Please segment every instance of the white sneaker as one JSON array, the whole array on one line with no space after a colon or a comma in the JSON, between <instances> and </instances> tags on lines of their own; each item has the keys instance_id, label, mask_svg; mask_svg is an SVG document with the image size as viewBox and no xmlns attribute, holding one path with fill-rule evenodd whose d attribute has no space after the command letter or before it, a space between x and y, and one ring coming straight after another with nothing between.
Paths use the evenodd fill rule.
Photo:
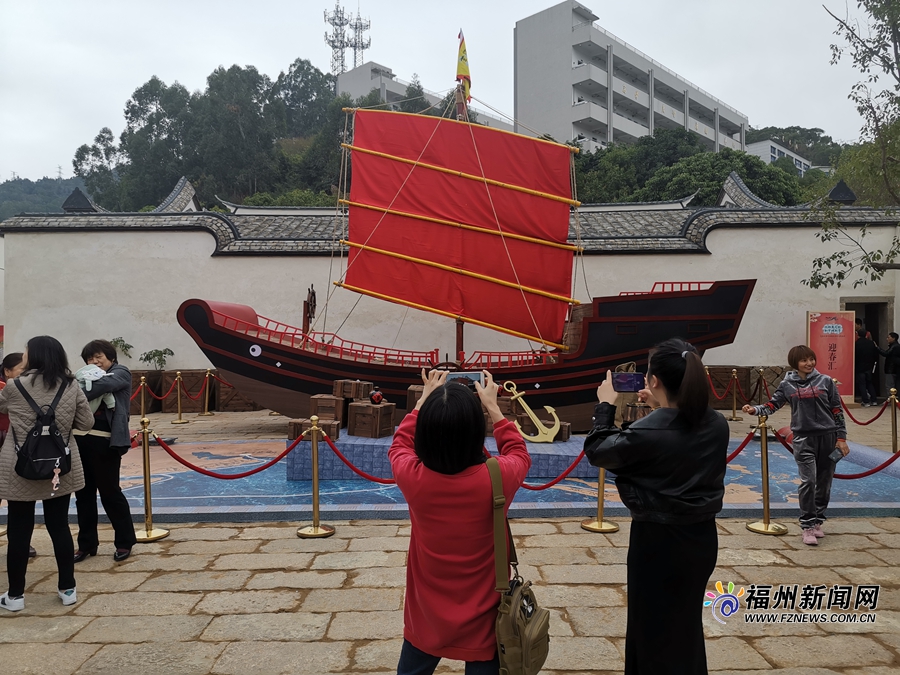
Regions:
<instances>
[{"instance_id":1,"label":"white sneaker","mask_svg":"<svg viewBox=\"0 0 900 675\"><path fill-rule=\"evenodd\" d=\"M16 598L10 597L8 592L0 595L0 607L13 612L21 611L25 607L24 596L20 596Z\"/></svg>"},{"instance_id":2,"label":"white sneaker","mask_svg":"<svg viewBox=\"0 0 900 675\"><path fill-rule=\"evenodd\" d=\"M76 589L72 588L64 591L62 590L58 590L58 595L61 600L63 605L66 606L72 605L77 602L77 598Z\"/></svg>"}]
</instances>

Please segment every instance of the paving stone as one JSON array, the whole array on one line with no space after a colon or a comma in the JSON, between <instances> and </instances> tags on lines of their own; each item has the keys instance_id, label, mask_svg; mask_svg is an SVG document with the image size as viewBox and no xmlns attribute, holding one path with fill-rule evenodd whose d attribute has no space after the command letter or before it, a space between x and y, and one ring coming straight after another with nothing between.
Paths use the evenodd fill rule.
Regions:
<instances>
[{"instance_id":1,"label":"paving stone","mask_svg":"<svg viewBox=\"0 0 900 675\"><path fill-rule=\"evenodd\" d=\"M783 556L785 553L797 553L793 551L777 552L773 550L765 549L744 549L720 548L718 552L717 565L721 567L727 567L737 565L780 565L791 564L791 560Z\"/></svg>"},{"instance_id":2,"label":"paving stone","mask_svg":"<svg viewBox=\"0 0 900 675\"><path fill-rule=\"evenodd\" d=\"M141 585L139 590L144 591L210 591L233 590L243 588L251 573L246 570L223 572L181 572L165 573L148 580Z\"/></svg>"},{"instance_id":3,"label":"paving stone","mask_svg":"<svg viewBox=\"0 0 900 675\"><path fill-rule=\"evenodd\" d=\"M715 671L715 675L841 675L836 671L828 668L820 667L807 667L780 669L772 669L770 667L764 670L746 670L742 669L734 670L729 669L727 670Z\"/></svg>"},{"instance_id":4,"label":"paving stone","mask_svg":"<svg viewBox=\"0 0 900 675\"><path fill-rule=\"evenodd\" d=\"M352 551L407 551L409 547L409 539L398 537L369 537L365 538L355 538L350 541L349 546L347 550Z\"/></svg>"},{"instance_id":5,"label":"paving stone","mask_svg":"<svg viewBox=\"0 0 900 675\"><path fill-rule=\"evenodd\" d=\"M312 564L310 569L333 569L344 570L360 568L385 567L404 567L406 563L406 552L391 552L367 551L365 552L347 552L318 554Z\"/></svg>"},{"instance_id":6,"label":"paving stone","mask_svg":"<svg viewBox=\"0 0 900 675\"><path fill-rule=\"evenodd\" d=\"M547 608L550 615L550 622L549 635L552 637L571 637L575 635L573 628L566 619L562 610L551 608Z\"/></svg>"},{"instance_id":7,"label":"paving stone","mask_svg":"<svg viewBox=\"0 0 900 675\"><path fill-rule=\"evenodd\" d=\"M207 616L121 616L96 618L73 638L72 642L105 643L179 642L195 640L209 623L212 618Z\"/></svg>"},{"instance_id":8,"label":"paving stone","mask_svg":"<svg viewBox=\"0 0 900 675\"><path fill-rule=\"evenodd\" d=\"M874 634L872 637L882 643L900 652L900 633L895 632L891 634Z\"/></svg>"},{"instance_id":9,"label":"paving stone","mask_svg":"<svg viewBox=\"0 0 900 675\"><path fill-rule=\"evenodd\" d=\"M541 572L546 584L626 584L626 565L542 565Z\"/></svg>"},{"instance_id":10,"label":"paving stone","mask_svg":"<svg viewBox=\"0 0 900 675\"><path fill-rule=\"evenodd\" d=\"M167 616L188 613L201 599L202 595L196 594L161 592L142 592L137 591L111 594L101 594L93 596L76 604L74 612L79 615L86 616Z\"/></svg>"},{"instance_id":11,"label":"paving stone","mask_svg":"<svg viewBox=\"0 0 900 675\"><path fill-rule=\"evenodd\" d=\"M313 558L314 554L310 553L248 553L246 554L229 554L218 557L212 565L212 569L265 570L299 570L306 569Z\"/></svg>"},{"instance_id":12,"label":"paving stone","mask_svg":"<svg viewBox=\"0 0 900 675\"><path fill-rule=\"evenodd\" d=\"M353 661L354 669L366 671L377 669L384 669L396 673L397 666L402 644L402 638L372 642L357 647Z\"/></svg>"},{"instance_id":13,"label":"paving stone","mask_svg":"<svg viewBox=\"0 0 900 675\"><path fill-rule=\"evenodd\" d=\"M732 569L749 583L758 584L825 584L829 585L850 583L850 580L830 569L817 567L779 566L736 566Z\"/></svg>"},{"instance_id":14,"label":"paving stone","mask_svg":"<svg viewBox=\"0 0 900 675\"><path fill-rule=\"evenodd\" d=\"M830 535L821 540L815 550L874 550L884 546L895 548L900 548L900 535L888 534L875 534L866 536L850 534L842 534L840 535ZM787 535L783 538L789 547L796 549L812 548L803 544L799 535ZM896 537L896 543L885 543L884 538Z\"/></svg>"},{"instance_id":15,"label":"paving stone","mask_svg":"<svg viewBox=\"0 0 900 675\"><path fill-rule=\"evenodd\" d=\"M894 662L894 656L873 639L859 635L843 635L839 640L832 637L774 637L755 640L753 645L757 651L771 663L778 666L801 666L807 664L810 654L815 654L818 662L828 664L830 668L872 666L887 664Z\"/></svg>"},{"instance_id":16,"label":"paving stone","mask_svg":"<svg viewBox=\"0 0 900 675\"><path fill-rule=\"evenodd\" d=\"M600 535L596 535L592 533L585 532L581 535L569 534L557 534L539 535L520 537L516 537L517 545L521 542L522 547L527 549L536 548L577 548L600 547L610 544Z\"/></svg>"},{"instance_id":17,"label":"paving stone","mask_svg":"<svg viewBox=\"0 0 900 675\"><path fill-rule=\"evenodd\" d=\"M332 537L327 538L311 539L279 539L265 543L259 547L259 552L266 553L279 553L312 552L310 553L345 551L349 545L351 540Z\"/></svg>"},{"instance_id":18,"label":"paving stone","mask_svg":"<svg viewBox=\"0 0 900 675\"><path fill-rule=\"evenodd\" d=\"M281 590L277 591L267 590L247 590L230 592L214 592L206 593L203 598L195 607L195 612L217 615L228 614L257 614L292 610L296 608L301 598L300 592Z\"/></svg>"},{"instance_id":19,"label":"paving stone","mask_svg":"<svg viewBox=\"0 0 900 675\"><path fill-rule=\"evenodd\" d=\"M541 606L561 608L625 606L625 594L612 587L592 586L588 585L574 586L566 586L556 585L544 586L534 586L536 598Z\"/></svg>"},{"instance_id":20,"label":"paving stone","mask_svg":"<svg viewBox=\"0 0 900 675\"><path fill-rule=\"evenodd\" d=\"M256 540L238 540L233 539L224 541L214 541L204 540L177 542L168 547L167 553L171 555L193 554L202 555L217 555L233 553L248 553L253 552L259 547L260 542Z\"/></svg>"},{"instance_id":21,"label":"paving stone","mask_svg":"<svg viewBox=\"0 0 900 675\"><path fill-rule=\"evenodd\" d=\"M784 549L789 547L785 539L791 535L777 536L752 534L747 530L747 534L719 537L719 547L720 551L725 548L738 549Z\"/></svg>"},{"instance_id":22,"label":"paving stone","mask_svg":"<svg viewBox=\"0 0 900 675\"><path fill-rule=\"evenodd\" d=\"M71 675L100 648L96 645L61 643L0 643L0 662L3 666L3 675L31 675L47 673L54 675Z\"/></svg>"},{"instance_id":23,"label":"paving stone","mask_svg":"<svg viewBox=\"0 0 900 675\"><path fill-rule=\"evenodd\" d=\"M35 641L37 639L46 643L65 642L92 621L90 617L81 617L70 615L54 617L37 617L18 614L3 618L0 622L0 633L2 641L10 643L22 642L26 643ZM0 663L4 663L1 659Z\"/></svg>"},{"instance_id":24,"label":"paving stone","mask_svg":"<svg viewBox=\"0 0 900 675\"><path fill-rule=\"evenodd\" d=\"M527 522L514 519L511 523L510 527L515 537L516 536L554 534L558 533L558 529L554 523L546 522Z\"/></svg>"},{"instance_id":25,"label":"paving stone","mask_svg":"<svg viewBox=\"0 0 900 675\"><path fill-rule=\"evenodd\" d=\"M546 669L620 670L624 668L624 662L617 648L607 639L596 637L560 637L553 640L548 658L545 664Z\"/></svg>"},{"instance_id":26,"label":"paving stone","mask_svg":"<svg viewBox=\"0 0 900 675\"><path fill-rule=\"evenodd\" d=\"M402 589L389 588L385 589L365 588L353 588L344 590L316 589L310 591L303 603L302 610L312 612L338 612L355 611L368 612L380 610L396 610L402 608L403 596Z\"/></svg>"},{"instance_id":27,"label":"paving stone","mask_svg":"<svg viewBox=\"0 0 900 675\"><path fill-rule=\"evenodd\" d=\"M877 534L869 535L869 539L881 545L894 549L900 549L900 533L894 533L890 534ZM874 546L870 546L868 547L860 547L863 548L878 548Z\"/></svg>"},{"instance_id":28,"label":"paving stone","mask_svg":"<svg viewBox=\"0 0 900 675\"><path fill-rule=\"evenodd\" d=\"M268 675L317 675L328 672L345 673L350 663L349 654L352 644L348 642L233 642L226 647L210 672L215 675L246 675L250 673L264 673Z\"/></svg>"},{"instance_id":29,"label":"paving stone","mask_svg":"<svg viewBox=\"0 0 900 675\"><path fill-rule=\"evenodd\" d=\"M891 552L887 549L876 549L871 553L864 551L842 550L821 550L817 547L807 547L803 550L787 550L779 553L793 563L797 565L830 568L840 566L883 566L886 562L876 556L883 552Z\"/></svg>"},{"instance_id":30,"label":"paving stone","mask_svg":"<svg viewBox=\"0 0 900 675\"><path fill-rule=\"evenodd\" d=\"M382 537L393 537L398 535L400 524L392 525L383 525L366 523L365 521L350 521L352 522L342 526L334 524L336 530L335 537L340 538L355 538Z\"/></svg>"},{"instance_id":31,"label":"paving stone","mask_svg":"<svg viewBox=\"0 0 900 675\"><path fill-rule=\"evenodd\" d=\"M708 666L709 670L722 670L728 668L741 668L745 669L756 668L769 668L768 662L749 645L741 639L734 637L720 637L722 638L709 639L705 640Z\"/></svg>"},{"instance_id":32,"label":"paving stone","mask_svg":"<svg viewBox=\"0 0 900 675\"><path fill-rule=\"evenodd\" d=\"M328 572L300 571L302 572L270 572L256 573L246 585L246 589L303 588L339 588L343 586L347 578L347 572Z\"/></svg>"},{"instance_id":33,"label":"paving stone","mask_svg":"<svg viewBox=\"0 0 900 675\"><path fill-rule=\"evenodd\" d=\"M788 635L814 635L821 636L826 634L817 624L807 623L745 623L744 616L746 608L742 604L742 611L722 624L714 619L708 609L704 608L702 617L705 635L709 638L734 636L732 637L766 637Z\"/></svg>"},{"instance_id":34,"label":"paving stone","mask_svg":"<svg viewBox=\"0 0 900 675\"><path fill-rule=\"evenodd\" d=\"M581 564L596 564L597 560L587 548L529 548L518 551L520 560L526 560L531 565L543 565L547 564L558 565Z\"/></svg>"},{"instance_id":35,"label":"paving stone","mask_svg":"<svg viewBox=\"0 0 900 675\"><path fill-rule=\"evenodd\" d=\"M880 667L870 667L863 669L851 669L843 671L845 675L897 675L897 666L882 666Z\"/></svg>"},{"instance_id":36,"label":"paving stone","mask_svg":"<svg viewBox=\"0 0 900 675\"><path fill-rule=\"evenodd\" d=\"M878 548L870 551L870 554L890 565L900 565L900 550L894 549Z\"/></svg>"},{"instance_id":37,"label":"paving stone","mask_svg":"<svg viewBox=\"0 0 900 675\"><path fill-rule=\"evenodd\" d=\"M329 639L338 640L380 640L402 636L404 623L403 609L392 611L355 612L336 612L327 633Z\"/></svg>"},{"instance_id":38,"label":"paving stone","mask_svg":"<svg viewBox=\"0 0 900 675\"><path fill-rule=\"evenodd\" d=\"M93 572L82 574L76 567L76 586L79 596L88 593L107 593L123 591L130 591L136 588L150 576L149 572L140 573L118 572L114 574ZM56 592L58 588L58 576L54 574L47 578L33 589L35 592L51 594Z\"/></svg>"},{"instance_id":39,"label":"paving stone","mask_svg":"<svg viewBox=\"0 0 900 675\"><path fill-rule=\"evenodd\" d=\"M900 586L900 570L896 567L885 566L881 567L873 566L860 568L854 567L836 567L835 571L850 580L855 584L878 584L884 586Z\"/></svg>"},{"instance_id":40,"label":"paving stone","mask_svg":"<svg viewBox=\"0 0 900 675\"><path fill-rule=\"evenodd\" d=\"M132 572L147 571L177 571L204 570L216 557L212 555L187 555L183 554L178 556L156 555L147 555L133 556L119 567L124 571Z\"/></svg>"},{"instance_id":41,"label":"paving stone","mask_svg":"<svg viewBox=\"0 0 900 675\"><path fill-rule=\"evenodd\" d=\"M227 615L214 617L202 633L201 640L215 642L259 641L280 642L321 640L325 635L326 629L331 618L331 614L315 614L300 612L287 612L285 613L260 613L237 615Z\"/></svg>"},{"instance_id":42,"label":"paving stone","mask_svg":"<svg viewBox=\"0 0 900 675\"><path fill-rule=\"evenodd\" d=\"M580 526L583 519L567 519L556 523L560 533L569 534L590 534ZM626 518L617 517L613 518L604 518L605 521L609 521L618 524L620 529L615 536L624 536L626 542L630 534L631 518Z\"/></svg>"},{"instance_id":43,"label":"paving stone","mask_svg":"<svg viewBox=\"0 0 900 675\"><path fill-rule=\"evenodd\" d=\"M286 539L298 541L297 532L298 527L296 525L287 527L272 527L260 526L246 527L236 535L238 539L258 539L267 540Z\"/></svg>"},{"instance_id":44,"label":"paving stone","mask_svg":"<svg viewBox=\"0 0 900 675\"><path fill-rule=\"evenodd\" d=\"M396 568L376 568L356 571L350 582L352 587L371 587L376 588L401 587L405 587L407 578L405 569L401 571Z\"/></svg>"},{"instance_id":45,"label":"paving stone","mask_svg":"<svg viewBox=\"0 0 900 675\"><path fill-rule=\"evenodd\" d=\"M169 526L170 534L166 539L171 542L177 542L201 540L227 540L239 535L240 530L236 528L226 527L185 527Z\"/></svg>"},{"instance_id":46,"label":"paving stone","mask_svg":"<svg viewBox=\"0 0 900 675\"><path fill-rule=\"evenodd\" d=\"M843 634L848 633L863 634L871 636L875 633L900 635L900 612L887 610L880 607L880 602L879 607L874 613L875 623L825 623L819 625L823 632L829 634Z\"/></svg>"},{"instance_id":47,"label":"paving stone","mask_svg":"<svg viewBox=\"0 0 900 675\"><path fill-rule=\"evenodd\" d=\"M625 606L600 608L588 607L572 607L567 610L569 621L576 634L580 636L593 637L625 637L627 617L627 610Z\"/></svg>"},{"instance_id":48,"label":"paving stone","mask_svg":"<svg viewBox=\"0 0 900 675\"><path fill-rule=\"evenodd\" d=\"M876 527L880 529L888 532L900 534L900 518L872 518L869 522Z\"/></svg>"},{"instance_id":49,"label":"paving stone","mask_svg":"<svg viewBox=\"0 0 900 675\"><path fill-rule=\"evenodd\" d=\"M126 672L144 675L208 675L217 656L222 652L224 645L208 644L197 642L149 642L141 644L117 644L104 646L78 671L79 675L121 675ZM52 672L43 669L39 672Z\"/></svg>"},{"instance_id":50,"label":"paving stone","mask_svg":"<svg viewBox=\"0 0 900 675\"><path fill-rule=\"evenodd\" d=\"M610 547L608 548L591 548L590 551L596 562L600 564L626 564L628 549L619 547ZM542 551L547 549L537 549Z\"/></svg>"}]
</instances>

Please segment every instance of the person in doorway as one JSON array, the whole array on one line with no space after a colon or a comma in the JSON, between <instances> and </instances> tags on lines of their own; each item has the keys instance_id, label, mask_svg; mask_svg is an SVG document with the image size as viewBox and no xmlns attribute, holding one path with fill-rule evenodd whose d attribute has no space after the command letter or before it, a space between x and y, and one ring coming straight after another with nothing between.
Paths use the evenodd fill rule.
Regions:
<instances>
[{"instance_id":1,"label":"person in doorway","mask_svg":"<svg viewBox=\"0 0 900 675\"><path fill-rule=\"evenodd\" d=\"M646 387L638 396L656 410L621 430L614 425L618 395L613 388L611 372L598 388L593 427L584 444L584 451L591 464L615 471L617 489L632 518L627 564L627 613L625 655L625 675L706 674L707 664L702 622L703 596L717 560L718 543L715 516L722 509L729 429L723 415L709 407L709 388L701 358L692 344L673 338L656 346L650 353ZM666 600L660 603L659 588L665 588Z\"/></svg>"},{"instance_id":2,"label":"person in doorway","mask_svg":"<svg viewBox=\"0 0 900 675\"><path fill-rule=\"evenodd\" d=\"M4 356L1 364L0 362L0 391L4 388L8 382L17 377L24 371L25 367L24 354L20 352L13 352ZM0 446L4 441L8 433L10 421L8 413L0 413ZM37 553L34 547L29 544L29 557L32 558L36 557Z\"/></svg>"},{"instance_id":3,"label":"person in doorway","mask_svg":"<svg viewBox=\"0 0 900 675\"><path fill-rule=\"evenodd\" d=\"M797 492L801 513L799 520L804 544L814 546L825 536L822 526L829 500L836 463L830 456L837 447L844 457L849 453L846 438L846 427L839 394L833 380L815 369L817 354L807 345L797 345L788 352L788 363L795 371L787 374L767 403L758 406L744 405L743 412L754 415L770 415L789 402L791 409L790 427L793 435L793 455L797 464L801 482Z\"/></svg>"},{"instance_id":4,"label":"person in doorway","mask_svg":"<svg viewBox=\"0 0 900 675\"><path fill-rule=\"evenodd\" d=\"M860 396L862 408L876 405L877 400L873 377L877 364L879 353L878 346L867 336L865 329L859 329L857 333L857 338L855 344L855 357L854 366L856 386Z\"/></svg>"},{"instance_id":5,"label":"person in doorway","mask_svg":"<svg viewBox=\"0 0 900 675\"><path fill-rule=\"evenodd\" d=\"M862 319L856 318L855 321L855 331L858 335L859 330L863 330L865 338L872 340L871 333L865 329Z\"/></svg>"},{"instance_id":6,"label":"person in doorway","mask_svg":"<svg viewBox=\"0 0 900 675\"><path fill-rule=\"evenodd\" d=\"M885 359L884 365L885 381L887 390L886 395L889 395L891 389L897 389L898 381L898 376L900 376L900 343L898 343L898 333L892 332L887 335L887 348L883 350L879 348L878 351Z\"/></svg>"},{"instance_id":7,"label":"person in doorway","mask_svg":"<svg viewBox=\"0 0 900 675\"><path fill-rule=\"evenodd\" d=\"M107 340L93 340L83 348L81 356L85 364L94 364L108 374L97 379L86 393L87 400L102 399L107 394L113 394L116 406L112 409L102 402L94 414L94 428L79 439L84 464L85 486L75 494L78 519L78 549L73 556L76 563L97 554L99 543L97 493L114 530L114 560L118 562L128 558L136 540L129 504L120 487L121 458L131 445L128 423L130 403L131 374L128 368L118 363L116 348Z\"/></svg>"}]
</instances>

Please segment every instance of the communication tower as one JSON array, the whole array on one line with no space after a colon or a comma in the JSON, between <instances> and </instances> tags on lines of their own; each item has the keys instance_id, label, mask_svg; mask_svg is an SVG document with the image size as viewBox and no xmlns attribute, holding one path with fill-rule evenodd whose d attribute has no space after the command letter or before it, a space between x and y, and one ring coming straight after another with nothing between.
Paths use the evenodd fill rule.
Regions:
<instances>
[{"instance_id":1,"label":"communication tower","mask_svg":"<svg viewBox=\"0 0 900 675\"><path fill-rule=\"evenodd\" d=\"M332 49L332 54L331 69L332 75L336 76L346 71L345 60L345 50L349 46L347 36L345 29L350 21L349 17L341 6L336 2L335 9L331 14L326 10L324 14L325 22L332 26L332 34L325 33L325 41Z\"/></svg>"},{"instance_id":2,"label":"communication tower","mask_svg":"<svg viewBox=\"0 0 900 675\"><path fill-rule=\"evenodd\" d=\"M370 30L371 24L370 20L362 18L358 10L356 17L350 22L349 27L352 32L352 36L349 42L349 46L353 51L353 64L354 68L361 66L364 61L364 50L371 46L371 39L364 36L365 31Z\"/></svg>"}]
</instances>

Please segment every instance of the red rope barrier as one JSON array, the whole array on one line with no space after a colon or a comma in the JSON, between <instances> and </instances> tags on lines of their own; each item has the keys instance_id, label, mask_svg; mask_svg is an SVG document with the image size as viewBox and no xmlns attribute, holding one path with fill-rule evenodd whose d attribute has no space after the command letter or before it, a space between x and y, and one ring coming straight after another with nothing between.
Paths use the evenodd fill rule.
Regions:
<instances>
[{"instance_id":1,"label":"red rope barrier","mask_svg":"<svg viewBox=\"0 0 900 675\"><path fill-rule=\"evenodd\" d=\"M353 471L358 475L373 482L388 485L396 484L396 480L376 477L361 470L356 467L345 457L328 436L323 433L324 439L336 456Z\"/></svg>"},{"instance_id":2,"label":"red rope barrier","mask_svg":"<svg viewBox=\"0 0 900 675\"><path fill-rule=\"evenodd\" d=\"M147 386L144 384L139 384L139 385L135 391L131 396L129 400L132 401L138 396L143 386Z\"/></svg>"},{"instance_id":3,"label":"red rope barrier","mask_svg":"<svg viewBox=\"0 0 900 675\"><path fill-rule=\"evenodd\" d=\"M184 466L204 475L224 480L230 480L242 478L258 473L272 466L281 460L301 442L305 438L302 436L298 437L286 450L273 459L258 467L244 472L233 474L224 474L211 471L195 465L182 458L177 454L157 435L153 434L159 446L164 450L174 459Z\"/></svg>"},{"instance_id":4,"label":"red rope barrier","mask_svg":"<svg viewBox=\"0 0 900 675\"><path fill-rule=\"evenodd\" d=\"M768 384L768 383L763 376L762 381L763 385L765 389L766 395L769 400L771 400L771 395Z\"/></svg>"},{"instance_id":5,"label":"red rope barrier","mask_svg":"<svg viewBox=\"0 0 900 675\"><path fill-rule=\"evenodd\" d=\"M539 491L547 489L555 485L568 476L576 467L585 455L584 451L582 451L573 462L561 475L547 483L542 485L536 486L523 483L522 487L529 490L535 491Z\"/></svg>"},{"instance_id":6,"label":"red rope barrier","mask_svg":"<svg viewBox=\"0 0 900 675\"><path fill-rule=\"evenodd\" d=\"M707 371L707 376L712 394L718 400L724 400L733 386L734 380L733 376L729 381L729 383L721 397L716 393L715 386L708 372Z\"/></svg>"},{"instance_id":7,"label":"red rope barrier","mask_svg":"<svg viewBox=\"0 0 900 675\"><path fill-rule=\"evenodd\" d=\"M844 479L858 479L870 476L880 471L889 466L900 457L900 453L894 453L890 458L878 466L863 472L856 474L841 474L835 473L833 478ZM793 454L793 449L787 442L778 432L773 430L775 436L787 450Z\"/></svg>"},{"instance_id":8,"label":"red rope barrier","mask_svg":"<svg viewBox=\"0 0 900 675\"><path fill-rule=\"evenodd\" d=\"M198 391L196 396L191 395L186 388L183 379L181 383L181 388L185 395L190 399L195 401L199 400L205 389L207 382L208 378L204 377L202 385Z\"/></svg>"},{"instance_id":9,"label":"red rope barrier","mask_svg":"<svg viewBox=\"0 0 900 675\"><path fill-rule=\"evenodd\" d=\"M755 434L755 430L750 432L744 440L733 453L730 454L726 459L726 464L728 464L738 456L746 447Z\"/></svg>"},{"instance_id":10,"label":"red rope barrier","mask_svg":"<svg viewBox=\"0 0 900 675\"><path fill-rule=\"evenodd\" d=\"M759 390L760 385L758 379L756 384L749 397L746 396L743 391L739 380L734 380L737 382L738 392L746 404L752 404L752 400L757 394Z\"/></svg>"},{"instance_id":11,"label":"red rope barrier","mask_svg":"<svg viewBox=\"0 0 900 675\"><path fill-rule=\"evenodd\" d=\"M878 419L885 411L889 405L890 399L886 399L881 409L874 417L867 421L861 422L855 418L845 404L843 400L841 400L841 406L849 418L858 425L865 426L870 424Z\"/></svg>"},{"instance_id":12,"label":"red rope barrier","mask_svg":"<svg viewBox=\"0 0 900 675\"><path fill-rule=\"evenodd\" d=\"M234 388L234 385L231 384L216 375L211 373L210 376L222 384L230 388Z\"/></svg>"},{"instance_id":13,"label":"red rope barrier","mask_svg":"<svg viewBox=\"0 0 900 675\"><path fill-rule=\"evenodd\" d=\"M147 386L147 390L151 395L154 398L161 401L168 397L172 392L174 390L177 383L177 380L172 383L170 388L167 393L162 396L158 396Z\"/></svg>"}]
</instances>

